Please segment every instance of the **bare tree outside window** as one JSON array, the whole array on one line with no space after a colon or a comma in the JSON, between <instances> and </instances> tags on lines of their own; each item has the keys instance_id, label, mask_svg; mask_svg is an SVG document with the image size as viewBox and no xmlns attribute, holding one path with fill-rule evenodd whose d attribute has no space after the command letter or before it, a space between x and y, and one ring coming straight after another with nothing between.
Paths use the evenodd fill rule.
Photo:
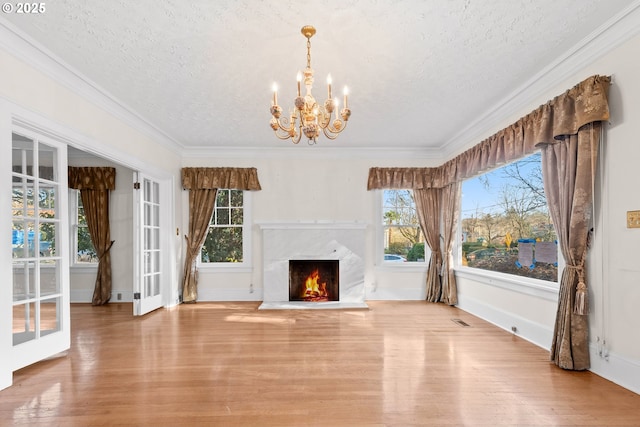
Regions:
<instances>
[{"instance_id":1,"label":"bare tree outside window","mask_svg":"<svg viewBox=\"0 0 640 427\"><path fill-rule=\"evenodd\" d=\"M557 262L538 262L535 257L536 245L541 259L548 261L548 246L540 242L556 242L556 236L547 207L543 185L540 152L532 155L464 182L462 188L463 195L461 220L463 236L463 265L487 270L557 282ZM534 254L530 263L519 250L521 244ZM543 245L546 252L542 257Z\"/></svg>"}]
</instances>

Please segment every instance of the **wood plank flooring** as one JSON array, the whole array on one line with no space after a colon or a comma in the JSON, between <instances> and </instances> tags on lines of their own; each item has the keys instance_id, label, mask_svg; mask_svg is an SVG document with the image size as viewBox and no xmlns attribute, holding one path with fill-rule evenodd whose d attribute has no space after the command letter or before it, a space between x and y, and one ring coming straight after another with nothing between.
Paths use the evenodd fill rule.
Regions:
<instances>
[{"instance_id":1,"label":"wood plank flooring","mask_svg":"<svg viewBox=\"0 0 640 427\"><path fill-rule=\"evenodd\" d=\"M591 373L563 371L548 362L548 352L451 306L415 302L370 302L370 310L257 310L259 303L200 303L159 310L141 318L132 318L132 304L113 303L103 307L72 304L72 349L66 354L15 372L13 386L0 392L0 426L42 426L420 426L640 426L640 396ZM451 319L460 319L470 326L462 326Z\"/></svg>"}]
</instances>

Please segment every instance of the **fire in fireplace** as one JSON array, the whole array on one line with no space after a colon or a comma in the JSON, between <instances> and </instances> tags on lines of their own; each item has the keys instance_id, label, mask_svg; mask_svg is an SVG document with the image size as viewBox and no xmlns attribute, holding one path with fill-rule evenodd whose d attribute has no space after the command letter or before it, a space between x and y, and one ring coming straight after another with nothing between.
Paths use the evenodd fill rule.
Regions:
<instances>
[{"instance_id":1,"label":"fire in fireplace","mask_svg":"<svg viewBox=\"0 0 640 427\"><path fill-rule=\"evenodd\" d=\"M339 301L339 260L289 260L289 301L307 301L312 302L335 301Z\"/></svg>"}]
</instances>

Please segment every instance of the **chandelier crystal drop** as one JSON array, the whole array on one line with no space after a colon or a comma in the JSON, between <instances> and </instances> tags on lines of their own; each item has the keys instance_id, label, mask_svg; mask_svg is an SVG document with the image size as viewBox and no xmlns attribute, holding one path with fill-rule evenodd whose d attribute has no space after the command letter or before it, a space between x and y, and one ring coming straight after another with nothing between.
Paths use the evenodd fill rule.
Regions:
<instances>
[{"instance_id":1,"label":"chandelier crystal drop","mask_svg":"<svg viewBox=\"0 0 640 427\"><path fill-rule=\"evenodd\" d=\"M332 83L331 76L327 75L327 86L328 98L322 105L318 105L311 92L314 80L311 65L311 45L310 40L317 30L312 26L304 26L301 30L302 35L307 38L307 66L303 73L297 72L297 96L294 101L294 106L287 117L283 116L282 109L278 104L277 93L277 84L273 84L273 98L270 110L272 116L270 125L277 137L282 140L291 139L294 144L298 144L303 133L307 138L310 145L316 144L321 132L329 139L333 140L345 129L352 111L348 107L348 90L345 85L343 99L344 105L338 118L338 100L332 97ZM301 83L304 79L306 94L302 97L301 90ZM333 116L334 110L337 114Z\"/></svg>"}]
</instances>

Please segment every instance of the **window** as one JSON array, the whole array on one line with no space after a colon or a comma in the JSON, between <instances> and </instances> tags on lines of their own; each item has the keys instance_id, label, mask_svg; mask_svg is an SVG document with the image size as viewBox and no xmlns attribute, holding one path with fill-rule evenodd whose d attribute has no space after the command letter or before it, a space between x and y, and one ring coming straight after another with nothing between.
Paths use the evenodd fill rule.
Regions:
<instances>
[{"instance_id":1,"label":"window","mask_svg":"<svg viewBox=\"0 0 640 427\"><path fill-rule=\"evenodd\" d=\"M558 270L557 265L558 252L556 234L548 210L543 185L540 153L537 153L464 182L462 186L461 224L462 234L462 264L470 267L550 281L557 282Z\"/></svg>"},{"instance_id":2,"label":"window","mask_svg":"<svg viewBox=\"0 0 640 427\"><path fill-rule=\"evenodd\" d=\"M201 251L200 262L202 264L235 266L248 265L248 257L250 245L250 230L248 217L250 192L240 190L218 189L214 209L210 224L208 233Z\"/></svg>"},{"instance_id":3,"label":"window","mask_svg":"<svg viewBox=\"0 0 640 427\"><path fill-rule=\"evenodd\" d=\"M16 177L12 191L12 216L17 219L13 222L12 233L12 258L32 258L36 256L36 229L38 229L38 252L41 257L51 257L56 255L55 239L57 227L56 222L54 222L56 210L55 205L56 194L55 187L49 187L47 183L40 183L37 192L37 197L33 197L36 192L32 180L23 180L23 185L16 185L21 181ZM39 219L37 226L32 219L37 215ZM38 213L36 215L36 204Z\"/></svg>"},{"instance_id":4,"label":"window","mask_svg":"<svg viewBox=\"0 0 640 427\"><path fill-rule=\"evenodd\" d=\"M382 219L384 263L390 265L394 265L407 262L424 262L426 258L425 253L425 245L423 235L419 223L412 190L383 190L382 197Z\"/></svg>"},{"instance_id":5,"label":"window","mask_svg":"<svg viewBox=\"0 0 640 427\"><path fill-rule=\"evenodd\" d=\"M70 229L72 234L71 238L72 250L72 265L97 265L98 261L98 256L90 236L79 190L70 190Z\"/></svg>"}]
</instances>

